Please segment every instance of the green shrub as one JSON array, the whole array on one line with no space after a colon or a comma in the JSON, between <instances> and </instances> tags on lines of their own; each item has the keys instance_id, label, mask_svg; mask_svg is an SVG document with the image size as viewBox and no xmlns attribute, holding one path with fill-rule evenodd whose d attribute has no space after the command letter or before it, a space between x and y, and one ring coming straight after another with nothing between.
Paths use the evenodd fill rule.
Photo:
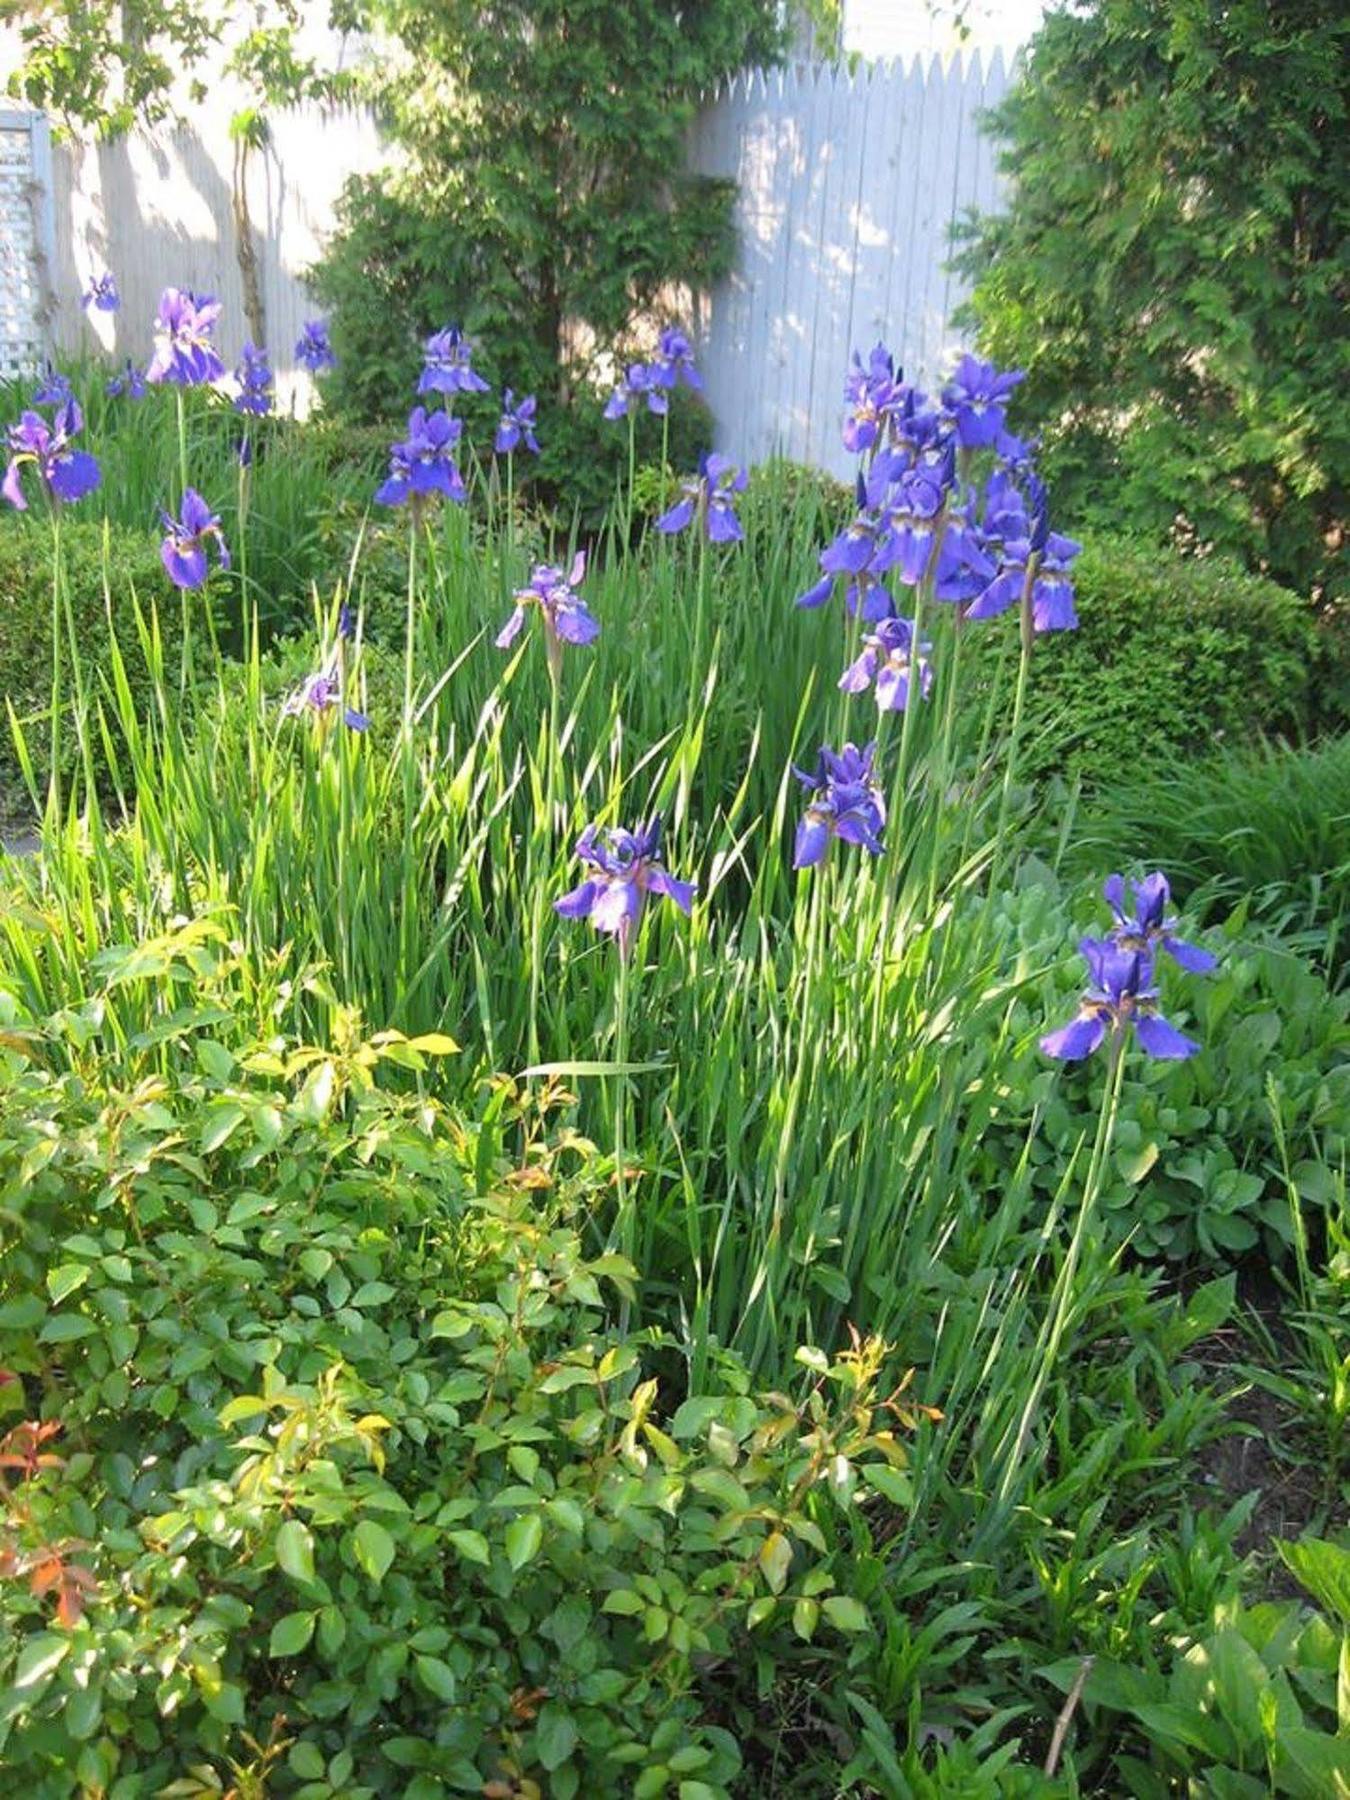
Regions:
<instances>
[{"instance_id":1,"label":"green shrub","mask_svg":"<svg viewBox=\"0 0 1350 1800\"><path fill-rule=\"evenodd\" d=\"M1111 1240L1128 1242L1134 1256L1227 1264L1259 1250L1273 1265L1289 1261L1294 1230L1281 1142L1289 1144L1290 1175L1314 1230L1334 1189L1333 1174L1350 1151L1350 997L1334 993L1299 957L1251 932L1247 906L1238 906L1204 942L1219 955L1219 967L1209 976L1186 976L1163 956L1158 972L1164 1015L1201 1043L1199 1055L1171 1066L1135 1054L1127 1062L1112 1156L1098 1203ZM1072 945L1083 932L1099 936L1107 920L1098 879L1067 903L1047 871L1040 895L1030 888L1007 905L1029 950L1057 934L1064 948L1018 1013L1016 1027L1028 1061L1009 1071L1007 1110L985 1138L985 1159L976 1178L991 1192L1025 1146L1032 1183L1050 1207L1074 1146L1091 1137L1101 1096L1102 1071L1096 1062L1050 1070L1033 1046L1041 1032L1071 1016L1083 983L1083 964ZM1030 1134L1033 1105L1040 1117Z\"/></svg>"},{"instance_id":2,"label":"green shrub","mask_svg":"<svg viewBox=\"0 0 1350 1800\"><path fill-rule=\"evenodd\" d=\"M1344 1671L1350 1659L1350 1548L1311 1538L1277 1546L1295 1575L1325 1606L1325 1615L1296 1602L1245 1607L1231 1601L1217 1608L1211 1629L1174 1655L1167 1669L1133 1667L1115 1660L1068 1658L1039 1672L1062 1692L1078 1686L1090 1725L1101 1713L1126 1716L1146 1748L1145 1758L1124 1749L1113 1754L1109 1792L1127 1792L1141 1800L1167 1800L1183 1781L1188 1792L1255 1800L1270 1793L1298 1800L1321 1800L1350 1791L1350 1744L1345 1735Z\"/></svg>"},{"instance_id":3,"label":"green shrub","mask_svg":"<svg viewBox=\"0 0 1350 1800\"><path fill-rule=\"evenodd\" d=\"M1324 644L1305 601L1268 580L1248 574L1228 558L1187 558L1126 539L1090 539L1074 567L1080 629L1038 641L1027 702L1034 772L1076 774L1090 784L1106 783L1170 754L1208 751L1220 743L1250 743L1270 734L1302 737L1322 723L1328 695Z\"/></svg>"},{"instance_id":4,"label":"green shrub","mask_svg":"<svg viewBox=\"0 0 1350 1800\"><path fill-rule=\"evenodd\" d=\"M1350 733L1311 749L1272 745L1230 747L1203 759L1169 759L1134 775L1126 774L1093 794L1081 815L1069 849L1069 867L1084 874L1108 859L1164 867L1175 882L1192 892L1191 905L1203 916L1219 917L1241 901L1286 944L1314 957L1330 975L1338 975L1350 953L1350 737Z\"/></svg>"},{"instance_id":5,"label":"green shrub","mask_svg":"<svg viewBox=\"0 0 1350 1800\"><path fill-rule=\"evenodd\" d=\"M180 638L180 609L163 573L157 539L150 533L108 525L89 520L67 517L62 523L62 555L80 658L92 702L107 695L110 614L137 711L143 718L152 707L153 682L135 624L134 605L138 599L147 616L155 603L167 666L173 667ZM25 517L0 522L0 661L6 698L19 723L40 785L45 784L50 757L52 538L38 517ZM8 723L0 737L0 807L26 807L20 763ZM66 705L61 743L63 774L75 768L80 752L71 716L73 693L68 644L63 643L63 693ZM97 775L107 777L107 763L97 726L92 735Z\"/></svg>"},{"instance_id":6,"label":"green shrub","mask_svg":"<svg viewBox=\"0 0 1350 1800\"><path fill-rule=\"evenodd\" d=\"M548 1120L559 1097L492 1083L475 1119L446 1112L412 1084L454 1046L445 1038L364 1037L353 1017L330 1050L250 1035L251 988L221 930L203 919L98 959L101 980L158 984L167 1002L162 1031L108 1068L98 1003L43 1024L0 1012L0 1195L7 1214L0 1338L10 1491L0 1532L0 1767L46 1794L161 1791L207 1766L311 1795L490 1793L728 1795L741 1755L723 1720L746 1662L772 1687L778 1658L822 1673L871 1637L866 1596L882 1574L870 1542L909 1500L906 1452L882 1403L883 1347L864 1341L835 1359L804 1350L793 1393L755 1394L743 1365L720 1353L706 1394L681 1397L658 1333L631 1341L605 1330L605 1308L633 1292L631 1265L581 1241L595 1189L592 1146Z\"/></svg>"}]
</instances>

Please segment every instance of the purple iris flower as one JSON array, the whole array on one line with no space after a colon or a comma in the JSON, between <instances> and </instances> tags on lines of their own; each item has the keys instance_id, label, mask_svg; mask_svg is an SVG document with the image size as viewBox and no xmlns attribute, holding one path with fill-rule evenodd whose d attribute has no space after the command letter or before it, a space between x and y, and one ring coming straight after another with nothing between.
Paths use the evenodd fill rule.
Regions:
<instances>
[{"instance_id":1,"label":"purple iris flower","mask_svg":"<svg viewBox=\"0 0 1350 1800\"><path fill-rule=\"evenodd\" d=\"M934 595L937 600L967 607L983 593L998 572L998 565L989 554L983 529L970 518L971 509L966 507L949 518L938 555L935 572Z\"/></svg>"},{"instance_id":2,"label":"purple iris flower","mask_svg":"<svg viewBox=\"0 0 1350 1800\"><path fill-rule=\"evenodd\" d=\"M259 349L250 341L244 344L234 377L240 389L233 402L236 411L257 417L264 417L273 409L273 376L265 349Z\"/></svg>"},{"instance_id":3,"label":"purple iris flower","mask_svg":"<svg viewBox=\"0 0 1350 1800\"><path fill-rule=\"evenodd\" d=\"M216 381L224 376L226 369L211 337L223 307L212 295L196 296L192 291L167 288L161 296L155 325L156 347L145 377L152 383L168 383L187 386Z\"/></svg>"},{"instance_id":4,"label":"purple iris flower","mask_svg":"<svg viewBox=\"0 0 1350 1800\"><path fill-rule=\"evenodd\" d=\"M1118 1041L1132 1026L1140 1045L1150 1057L1179 1061L1197 1052L1199 1045L1179 1032L1157 1013L1158 990L1153 985L1153 960L1146 949L1126 948L1116 941L1084 938L1079 945L1088 967L1090 984L1081 1000L1078 1015L1066 1025L1040 1039L1041 1050L1048 1055L1065 1061L1087 1058L1110 1036Z\"/></svg>"},{"instance_id":5,"label":"purple iris flower","mask_svg":"<svg viewBox=\"0 0 1350 1800\"><path fill-rule=\"evenodd\" d=\"M693 391L702 391L704 386L703 378L694 364L692 348L686 335L676 327L670 326L661 330L657 359L648 372L659 387L670 391L681 381Z\"/></svg>"},{"instance_id":6,"label":"purple iris flower","mask_svg":"<svg viewBox=\"0 0 1350 1800\"><path fill-rule=\"evenodd\" d=\"M1175 936L1176 918L1166 916L1170 900L1169 884L1163 872L1157 871L1129 883L1134 899L1134 911L1130 915L1125 908L1125 881L1119 874L1110 875L1104 884L1103 892L1116 920L1111 939L1122 949L1145 951L1152 955L1158 946L1188 972L1200 974L1213 972L1218 960L1212 953Z\"/></svg>"},{"instance_id":7,"label":"purple iris flower","mask_svg":"<svg viewBox=\"0 0 1350 1800\"><path fill-rule=\"evenodd\" d=\"M94 278L89 288L82 297L82 305L86 310L91 306L103 312L114 313L120 309L120 296L115 279L111 272L106 272Z\"/></svg>"},{"instance_id":8,"label":"purple iris flower","mask_svg":"<svg viewBox=\"0 0 1350 1800\"><path fill-rule=\"evenodd\" d=\"M222 533L218 516L214 515L201 495L188 487L183 494L180 517L176 519L165 510L160 513L167 534L161 545L161 559L170 578L179 589L194 590L204 586L209 572L207 546L210 539L215 542L218 565L223 571L231 567L229 552Z\"/></svg>"},{"instance_id":9,"label":"purple iris flower","mask_svg":"<svg viewBox=\"0 0 1350 1800\"><path fill-rule=\"evenodd\" d=\"M489 384L471 368L472 347L470 341L457 326L450 326L428 338L424 347L425 365L416 388L419 395L431 392L453 393L489 391Z\"/></svg>"},{"instance_id":10,"label":"purple iris flower","mask_svg":"<svg viewBox=\"0 0 1350 1800\"><path fill-rule=\"evenodd\" d=\"M9 428L7 441L10 458L0 491L17 510L28 510L21 483L22 470L30 464L37 472L49 496L56 502L75 502L98 487L102 476L93 454L72 448L72 440L79 434L84 420L77 402L70 397L58 411L51 426L38 412L25 409L18 424Z\"/></svg>"},{"instance_id":11,"label":"purple iris flower","mask_svg":"<svg viewBox=\"0 0 1350 1800\"><path fill-rule=\"evenodd\" d=\"M1026 378L1023 371L1001 372L992 364L967 353L961 357L954 375L942 393L943 402L954 418L958 440L963 448L972 450L993 447L1004 427L1007 401L1012 390Z\"/></svg>"},{"instance_id":12,"label":"purple iris flower","mask_svg":"<svg viewBox=\"0 0 1350 1800\"><path fill-rule=\"evenodd\" d=\"M1070 566L1083 547L1077 542L1054 532L1044 532L1043 547L1035 550L1036 527L1033 523L1032 536L1007 540L1000 572L965 614L970 619L985 619L997 616L1022 600L1029 565L1035 557L1030 594L1032 625L1036 632L1076 628L1078 624Z\"/></svg>"},{"instance_id":13,"label":"purple iris flower","mask_svg":"<svg viewBox=\"0 0 1350 1800\"><path fill-rule=\"evenodd\" d=\"M743 531L734 509L734 498L748 487L748 475L725 456L715 452L702 459L700 476L681 482L683 498L655 521L657 529L669 534L681 531L698 515L702 517L709 540L716 543L738 542L743 538Z\"/></svg>"},{"instance_id":14,"label":"purple iris flower","mask_svg":"<svg viewBox=\"0 0 1350 1800\"><path fill-rule=\"evenodd\" d=\"M466 490L453 456L453 449L462 431L462 422L440 411L429 414L419 405L410 413L406 440L391 447L390 475L375 493L375 502L385 505L401 505L409 500L439 492L458 502L466 500Z\"/></svg>"},{"instance_id":15,"label":"purple iris flower","mask_svg":"<svg viewBox=\"0 0 1350 1800\"><path fill-rule=\"evenodd\" d=\"M923 642L916 644L912 621L897 617L882 620L873 632L864 637L861 653L840 678L838 688L849 693L859 693L874 685L877 707L883 711L904 711L910 698L912 679L917 670L919 698L928 698L934 673L926 652L931 646Z\"/></svg>"},{"instance_id":16,"label":"purple iris flower","mask_svg":"<svg viewBox=\"0 0 1350 1800\"><path fill-rule=\"evenodd\" d=\"M326 727L335 718L342 699L340 678L335 668L309 676L283 703L282 716L298 716L308 711L316 723ZM370 721L366 715L350 707L343 706L341 712L343 723L350 729L364 733Z\"/></svg>"},{"instance_id":17,"label":"purple iris flower","mask_svg":"<svg viewBox=\"0 0 1350 1800\"><path fill-rule=\"evenodd\" d=\"M604 408L603 418L610 421L631 416L644 402L649 412L659 416L668 413L668 399L658 379L656 368L643 364L633 364L628 367Z\"/></svg>"},{"instance_id":18,"label":"purple iris flower","mask_svg":"<svg viewBox=\"0 0 1350 1800\"><path fill-rule=\"evenodd\" d=\"M550 668L556 673L561 668L562 644L588 645L599 635L600 625L575 591L584 576L586 560L584 551L577 551L568 573L550 565L537 565L533 570L527 587L514 595L516 606L495 641L498 648L510 648L525 623L527 606L538 605L544 623Z\"/></svg>"},{"instance_id":19,"label":"purple iris flower","mask_svg":"<svg viewBox=\"0 0 1350 1800\"><path fill-rule=\"evenodd\" d=\"M837 753L825 746L821 748L816 769L812 774L795 767L792 772L809 792L806 810L798 826L795 840L793 867L798 870L821 862L834 838L860 846L873 855L879 855L886 816L885 802L873 772L874 742L861 749L849 742Z\"/></svg>"},{"instance_id":20,"label":"purple iris flower","mask_svg":"<svg viewBox=\"0 0 1350 1800\"><path fill-rule=\"evenodd\" d=\"M870 354L868 364L864 367L860 352L853 352L853 366L845 380L844 398L848 409L842 431L844 447L851 453L863 453L876 444L884 419L896 400L899 390L896 379L893 358L882 343L878 343Z\"/></svg>"},{"instance_id":21,"label":"purple iris flower","mask_svg":"<svg viewBox=\"0 0 1350 1800\"><path fill-rule=\"evenodd\" d=\"M113 398L124 396L136 401L143 400L148 392L148 385L144 375L128 357L122 373L109 379L104 389L108 397Z\"/></svg>"},{"instance_id":22,"label":"purple iris flower","mask_svg":"<svg viewBox=\"0 0 1350 1800\"><path fill-rule=\"evenodd\" d=\"M576 854L589 872L579 886L553 903L555 911L565 918L588 918L597 930L616 936L621 954L626 959L649 893L671 900L686 916L690 913L696 884L678 881L661 863L661 818L657 816L635 833L622 828L601 829L594 825L587 827L576 847Z\"/></svg>"},{"instance_id":23,"label":"purple iris flower","mask_svg":"<svg viewBox=\"0 0 1350 1800\"><path fill-rule=\"evenodd\" d=\"M73 397L73 389L69 378L54 365L49 358L44 360L43 372L31 401L32 406L62 406Z\"/></svg>"},{"instance_id":24,"label":"purple iris flower","mask_svg":"<svg viewBox=\"0 0 1350 1800\"><path fill-rule=\"evenodd\" d=\"M305 321L294 352L296 362L315 376L336 366L337 358L332 348L326 322L320 319Z\"/></svg>"},{"instance_id":25,"label":"purple iris flower","mask_svg":"<svg viewBox=\"0 0 1350 1800\"><path fill-rule=\"evenodd\" d=\"M900 580L907 585L918 585L925 575L944 502L943 469L926 467L911 469L901 477L888 508L888 540L884 558L875 566L889 568L894 566Z\"/></svg>"},{"instance_id":26,"label":"purple iris flower","mask_svg":"<svg viewBox=\"0 0 1350 1800\"><path fill-rule=\"evenodd\" d=\"M338 635L341 640L350 641L354 639L356 634L356 618L349 603L344 601L340 606L338 620Z\"/></svg>"},{"instance_id":27,"label":"purple iris flower","mask_svg":"<svg viewBox=\"0 0 1350 1800\"><path fill-rule=\"evenodd\" d=\"M535 395L529 395L516 402L512 390L506 387L502 397L502 410L493 450L498 454L512 453L521 444L536 456L541 452L535 433L534 427L537 404Z\"/></svg>"}]
</instances>

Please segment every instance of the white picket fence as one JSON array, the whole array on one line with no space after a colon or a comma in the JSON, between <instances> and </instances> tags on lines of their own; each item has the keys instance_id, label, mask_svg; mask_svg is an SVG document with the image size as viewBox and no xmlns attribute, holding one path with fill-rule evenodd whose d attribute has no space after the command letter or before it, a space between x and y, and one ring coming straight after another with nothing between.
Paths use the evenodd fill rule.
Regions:
<instances>
[{"instance_id":1,"label":"white picket fence","mask_svg":"<svg viewBox=\"0 0 1350 1800\"><path fill-rule=\"evenodd\" d=\"M951 225L969 208L996 211L1002 198L994 148L979 127L979 112L1000 100L1011 79L1001 51L993 56L865 65L856 74L838 66L741 75L698 122L692 161L701 172L734 177L739 185L737 266L707 302L700 340L720 449L754 463L775 452L846 475L852 466L839 441L842 385L852 351L884 340L910 379L933 383L948 369L961 342L950 321L964 288L946 269Z\"/></svg>"},{"instance_id":2,"label":"white picket fence","mask_svg":"<svg viewBox=\"0 0 1350 1800\"><path fill-rule=\"evenodd\" d=\"M947 368L958 342L950 321L961 287L945 269L951 224L968 208L994 209L1001 198L992 147L977 125L979 112L1002 96L1010 79L1001 52L987 62L980 57L865 65L855 74L831 65L742 74L711 102L691 133L693 166L738 181L736 267L704 304L696 336L721 448L745 461L778 452L846 474L838 433L841 388L851 352L884 338L910 377L933 381ZM27 114L0 114L0 368L31 367L40 349L68 355L99 346L115 357L148 357L157 296L169 283L214 293L225 302L221 348L232 362L247 334L231 219L230 101L222 94L180 128L139 133L110 144L47 144L46 124ZM335 202L348 175L375 167L384 151L370 114L303 106L275 116L270 143L253 157L249 194L267 327L283 405L306 405L307 383L291 366L291 348L313 305L302 280L332 226ZM80 294L105 267L117 275L123 308L114 315L81 309Z\"/></svg>"}]
</instances>

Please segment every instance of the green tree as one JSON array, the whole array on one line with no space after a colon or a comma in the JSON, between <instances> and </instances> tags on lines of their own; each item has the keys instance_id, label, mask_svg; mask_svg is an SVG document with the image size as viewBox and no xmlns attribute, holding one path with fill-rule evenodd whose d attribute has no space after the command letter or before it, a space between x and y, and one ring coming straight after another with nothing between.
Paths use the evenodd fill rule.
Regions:
<instances>
[{"instance_id":1,"label":"green tree","mask_svg":"<svg viewBox=\"0 0 1350 1800\"><path fill-rule=\"evenodd\" d=\"M379 62L371 90L401 155L389 171L351 183L341 211L341 230L315 281L331 309L341 366L333 398L366 412L396 410L418 366L420 340L447 321L457 321L480 340L488 372L520 391L538 391L545 430L557 449L559 411L575 398L594 351L623 345L634 321L675 289L702 290L730 264L733 185L686 168L686 136L701 101L715 83L747 62L773 61L785 50L786 32L777 0L625 0L501 0L490 6L454 0L430 8L413 0L373 0L370 23L397 48Z\"/></svg>"},{"instance_id":2,"label":"green tree","mask_svg":"<svg viewBox=\"0 0 1350 1800\"><path fill-rule=\"evenodd\" d=\"M1297 588L1346 584L1334 571L1343 532L1350 449L1350 356L1344 320L1350 293L1350 168L1346 127L1349 13L1327 0L1096 0L1085 9L1051 14L1031 45L1020 81L993 117L1013 186L1008 212L976 221L959 262L975 279L973 311L984 347L999 360L1028 368L1027 413L1059 422L1047 436L1047 468L1058 484L1061 507L1161 535L1182 521L1200 538L1235 550Z\"/></svg>"}]
</instances>

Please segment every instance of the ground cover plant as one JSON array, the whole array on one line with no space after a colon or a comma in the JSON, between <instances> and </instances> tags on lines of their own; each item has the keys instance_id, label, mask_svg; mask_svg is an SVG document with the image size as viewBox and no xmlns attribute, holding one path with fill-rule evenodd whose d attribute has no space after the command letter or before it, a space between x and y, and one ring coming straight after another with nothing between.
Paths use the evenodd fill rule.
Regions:
<instances>
[{"instance_id":1,"label":"ground cover plant","mask_svg":"<svg viewBox=\"0 0 1350 1800\"><path fill-rule=\"evenodd\" d=\"M210 301L169 291L144 409L146 504L162 508L151 575L126 584L96 663L78 628L70 533L110 499L91 419L63 393L21 421L5 486L49 548L49 765L14 719L15 761L42 815L42 854L6 870L0 926L0 1293L2 1767L41 1793L824 1795L1166 1793L1191 1777L1236 1794L1349 1778L1332 1672L1345 1634L1334 1573L1344 1480L1346 1009L1322 957L1245 898L1178 863L1174 894L1146 839L1086 858L1069 809L1046 831L1035 685L1075 632L1077 554L1011 422L1018 377L967 357L931 398L903 381L879 346L847 376L845 440L860 458L856 496L709 456L696 471L638 472L629 423L651 394L686 403L690 350L673 326L609 407L622 473L602 529L559 528L518 506L513 466L535 425L515 395L482 436L460 412L481 377L458 327L431 336L414 406L346 541L314 523L309 610L269 633L254 510L285 475L261 357L222 383ZM1303 1374L1278 1394L1323 1472L1294 1564L1320 1611L1262 1612L1265 1564L1239 1551L1256 1500L1205 1481L1229 1436L1233 1356L1255 1258L1296 1293ZM1233 1710L1226 1671L1256 1656L1272 1699ZM1176 1725L1199 1668L1209 1729ZM302 472L334 450L300 432Z\"/></svg>"}]
</instances>

